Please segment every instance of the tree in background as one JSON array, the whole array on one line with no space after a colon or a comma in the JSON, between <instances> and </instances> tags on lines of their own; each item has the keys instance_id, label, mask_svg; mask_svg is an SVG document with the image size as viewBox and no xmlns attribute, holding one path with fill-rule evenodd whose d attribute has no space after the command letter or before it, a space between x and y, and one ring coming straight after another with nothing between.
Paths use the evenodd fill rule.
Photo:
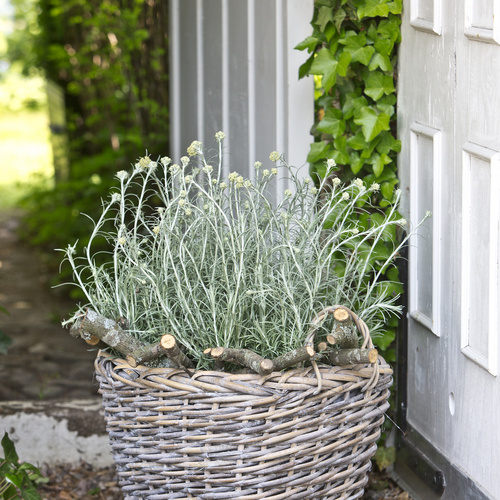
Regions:
<instances>
[{"instance_id":1,"label":"tree in background","mask_svg":"<svg viewBox=\"0 0 500 500\"><path fill-rule=\"evenodd\" d=\"M116 172L127 168L133 160L148 151L153 157L168 154L168 9L166 1L155 0L13 0L17 29L9 38L9 54L11 61L23 61L25 74L40 71L61 89L64 100L65 127L53 127L53 134L65 133L67 140L67 171L56 170L56 182L53 188L35 188L23 204L26 208L27 236L33 244L46 245L51 249L75 237L85 244L84 234L89 230L71 221L82 211L92 217L100 208L100 197L107 192Z\"/></svg>"}]
</instances>

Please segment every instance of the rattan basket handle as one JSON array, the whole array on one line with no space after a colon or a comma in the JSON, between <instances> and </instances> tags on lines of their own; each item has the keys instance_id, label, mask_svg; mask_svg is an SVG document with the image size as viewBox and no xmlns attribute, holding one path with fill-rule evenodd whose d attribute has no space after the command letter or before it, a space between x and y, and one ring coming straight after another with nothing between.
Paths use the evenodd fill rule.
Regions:
<instances>
[{"instance_id":1,"label":"rattan basket handle","mask_svg":"<svg viewBox=\"0 0 500 500\"><path fill-rule=\"evenodd\" d=\"M348 312L349 315L354 322L358 331L363 336L363 341L362 348L372 348L374 347L369 330L365 322L361 319L353 312L345 306L337 305L333 305L325 308L314 317L311 323L311 327L306 338L305 345L313 347L314 339L316 332L318 328L328 314L333 314L338 309L342 309Z\"/></svg>"},{"instance_id":2,"label":"rattan basket handle","mask_svg":"<svg viewBox=\"0 0 500 500\"><path fill-rule=\"evenodd\" d=\"M317 329L328 314L332 314L339 308L346 310L354 322L359 332L363 337L363 343L361 347L370 349L374 347L369 330L365 322L349 309L347 307L339 305L333 305L325 308L321 311L313 318L311 326L306 338L305 346L309 346L314 347L314 339ZM373 366L373 369L371 375L364 386L361 390L368 393L375 387L378 382L379 376L379 365L377 361ZM311 362L318 378L318 387L317 391L321 390L321 377L315 361Z\"/></svg>"}]
</instances>

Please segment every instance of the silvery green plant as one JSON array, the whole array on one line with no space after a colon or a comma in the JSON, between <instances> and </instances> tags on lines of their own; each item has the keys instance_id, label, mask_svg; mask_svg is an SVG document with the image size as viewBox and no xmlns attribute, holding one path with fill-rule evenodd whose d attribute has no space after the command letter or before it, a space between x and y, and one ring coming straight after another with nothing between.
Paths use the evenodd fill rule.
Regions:
<instances>
[{"instance_id":1,"label":"silvery green plant","mask_svg":"<svg viewBox=\"0 0 500 500\"><path fill-rule=\"evenodd\" d=\"M87 300L67 323L74 321L89 307L107 318L126 318L130 333L148 343L155 343L164 333L172 333L199 368L209 368L210 360L202 354L206 348L219 346L250 349L265 357L272 358L303 345L313 317L326 306L340 304L354 310L376 334L388 313L398 313L397 298L380 278L394 260L404 242L395 245L395 229L406 223L397 212L400 194L396 194L393 205L375 217L370 200L379 185L365 186L359 178L346 186L336 178L323 179L318 187L308 178L299 178L298 172L286 165L279 153L271 152L269 169L256 161L253 181L236 172L222 178L222 143L225 135L220 131L216 136L218 155L215 166L207 162L200 142L194 141L178 165L165 157L156 162L146 156L140 159L131 173L118 172L119 187L103 205L102 215L96 222L83 256L76 257L76 243L64 250L73 271L76 285L84 292ZM269 192L278 177L286 178L288 187L275 205L270 201ZM103 254L92 250L98 239L103 239L109 248ZM327 169L334 169L334 161L328 160Z\"/></svg>"}]
</instances>

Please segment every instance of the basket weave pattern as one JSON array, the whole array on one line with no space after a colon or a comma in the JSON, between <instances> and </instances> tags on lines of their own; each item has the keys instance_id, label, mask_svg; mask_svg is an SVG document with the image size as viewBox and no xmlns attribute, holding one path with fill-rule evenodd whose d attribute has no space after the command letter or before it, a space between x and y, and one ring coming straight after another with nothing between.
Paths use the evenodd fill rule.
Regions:
<instances>
[{"instance_id":1,"label":"basket weave pattern","mask_svg":"<svg viewBox=\"0 0 500 500\"><path fill-rule=\"evenodd\" d=\"M140 366L133 368L122 359L113 358L101 352L95 363L113 453L117 466L119 481L126 499L204 499L272 500L353 499L362 497L385 412L389 405L387 401L392 380L392 369L379 356L376 383L372 383L374 368L368 365L345 367L319 366L319 372L307 368L266 375L198 371L192 376L181 370L166 368L156 369ZM322 379L318 385L318 372Z\"/></svg>"}]
</instances>

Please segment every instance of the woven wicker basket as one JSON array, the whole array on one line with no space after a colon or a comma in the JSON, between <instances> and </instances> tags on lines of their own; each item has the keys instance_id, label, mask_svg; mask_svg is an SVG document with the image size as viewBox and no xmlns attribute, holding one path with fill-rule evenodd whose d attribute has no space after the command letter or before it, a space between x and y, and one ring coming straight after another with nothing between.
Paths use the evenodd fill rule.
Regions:
<instances>
[{"instance_id":1,"label":"woven wicker basket","mask_svg":"<svg viewBox=\"0 0 500 500\"><path fill-rule=\"evenodd\" d=\"M95 364L113 453L117 466L119 481L126 499L236 499L240 500L283 499L353 499L362 497L379 436L392 380L392 370L380 356L377 364L343 367L317 366L266 375L198 371L191 377L182 370L166 368L156 369L140 366L133 368L125 361L100 352ZM365 346L373 347L365 324L355 319L365 338Z\"/></svg>"}]
</instances>

